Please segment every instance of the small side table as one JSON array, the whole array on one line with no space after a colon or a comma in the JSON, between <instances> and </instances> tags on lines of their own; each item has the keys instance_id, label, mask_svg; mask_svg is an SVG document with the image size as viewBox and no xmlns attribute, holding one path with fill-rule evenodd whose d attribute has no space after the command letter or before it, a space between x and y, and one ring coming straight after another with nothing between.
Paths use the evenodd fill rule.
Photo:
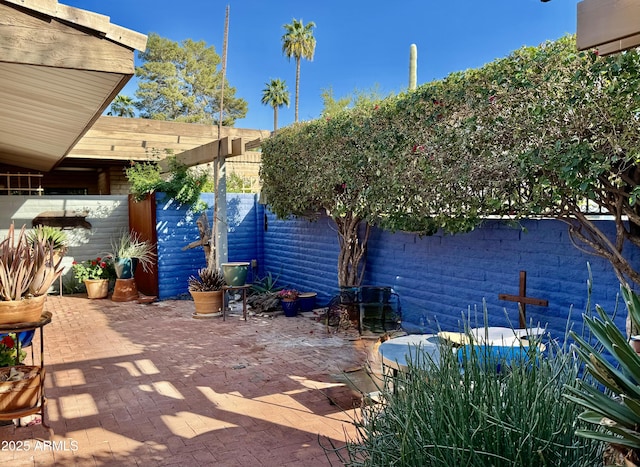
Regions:
<instances>
[{"instance_id":1,"label":"small side table","mask_svg":"<svg viewBox=\"0 0 640 467\"><path fill-rule=\"evenodd\" d=\"M439 336L432 334L423 334L419 335L408 335L390 339L384 342L379 346L378 351L382 359L382 364L392 369L395 378L399 371L406 372L410 363L416 364L425 363L427 357L438 365L440 358L440 353Z\"/></svg>"},{"instance_id":2,"label":"small side table","mask_svg":"<svg viewBox=\"0 0 640 467\"><path fill-rule=\"evenodd\" d=\"M226 319L227 302L226 293L228 291L239 291L242 293L243 309L243 319L247 322L247 306L246 295L247 291L252 285L244 285L242 286L224 286L222 290L225 292L223 300L223 321L227 320Z\"/></svg>"}]
</instances>

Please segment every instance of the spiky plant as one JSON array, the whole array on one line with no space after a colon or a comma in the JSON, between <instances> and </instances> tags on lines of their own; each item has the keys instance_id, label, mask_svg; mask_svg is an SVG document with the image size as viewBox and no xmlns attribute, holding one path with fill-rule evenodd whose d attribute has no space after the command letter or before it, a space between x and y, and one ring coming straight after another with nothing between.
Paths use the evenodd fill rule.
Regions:
<instances>
[{"instance_id":1,"label":"spiky plant","mask_svg":"<svg viewBox=\"0 0 640 467\"><path fill-rule=\"evenodd\" d=\"M197 292L214 291L220 291L226 284L223 274L219 271L215 269L203 268L198 271L198 276L190 276L188 280L188 285L189 291Z\"/></svg>"},{"instance_id":2,"label":"spiky plant","mask_svg":"<svg viewBox=\"0 0 640 467\"><path fill-rule=\"evenodd\" d=\"M116 259L121 258L137 258L145 271L149 271L151 266L156 259L156 255L154 246L149 240L142 240L141 235L135 232L123 231L118 238L112 240L113 255Z\"/></svg>"},{"instance_id":3,"label":"spiky plant","mask_svg":"<svg viewBox=\"0 0 640 467\"><path fill-rule=\"evenodd\" d=\"M6 301L15 301L30 296L40 296L46 294L53 281L57 279L62 272L60 265L61 258L54 258L52 244L41 239L36 239L31 245L27 239L24 226L17 234L12 223L7 236L0 244L0 299Z\"/></svg>"},{"instance_id":4,"label":"spiky plant","mask_svg":"<svg viewBox=\"0 0 640 467\"><path fill-rule=\"evenodd\" d=\"M437 467L446 466L496 467L538 467L545 466L580 467L601 465L602 451L599 441L575 437L576 426L587 425L576 419L582 408L562 397L565 384L573 386L580 377L580 368L568 347L550 339L543 355L532 338L528 349L507 362L506 356L491 346L477 346L455 355L448 344L442 344L439 361L432 361L429 355L416 349L414 361L408 361L408 370L393 376L387 372L384 376L375 403L363 405L360 417L355 417L356 436L341 450L329 439L332 449L345 467L403 466Z\"/></svg>"},{"instance_id":5,"label":"spiky plant","mask_svg":"<svg viewBox=\"0 0 640 467\"><path fill-rule=\"evenodd\" d=\"M43 225L39 225L31 229L27 234L27 241L32 245L38 242L42 244L50 243L55 253L57 251L63 254L66 252L68 241L68 237L64 231L57 227Z\"/></svg>"},{"instance_id":6,"label":"spiky plant","mask_svg":"<svg viewBox=\"0 0 640 467\"><path fill-rule=\"evenodd\" d=\"M593 345L573 332L572 336L577 344L575 348L595 381L581 380L576 387L566 387L565 397L587 409L579 415L580 419L595 425L594 430L579 430L575 432L580 436L605 442L624 455L631 465L636 465L640 460L640 357L629 344L627 338L615 324L610 316L600 307L596 306L598 316L584 316L585 322L597 340L597 344ZM640 297L624 285L621 289L631 322L637 327L640 322Z\"/></svg>"}]
</instances>

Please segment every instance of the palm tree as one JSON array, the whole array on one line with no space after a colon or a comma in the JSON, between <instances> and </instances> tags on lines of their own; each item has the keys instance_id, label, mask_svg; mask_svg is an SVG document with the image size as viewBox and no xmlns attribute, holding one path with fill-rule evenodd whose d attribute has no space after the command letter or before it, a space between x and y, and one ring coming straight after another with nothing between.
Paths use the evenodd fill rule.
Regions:
<instances>
[{"instance_id":1,"label":"palm tree","mask_svg":"<svg viewBox=\"0 0 640 467\"><path fill-rule=\"evenodd\" d=\"M312 61L315 49L316 41L312 30L315 26L315 22L310 22L305 26L301 20L293 19L292 23L283 25L286 32L282 37L282 50L289 60L293 56L296 60L296 79L295 102L295 122L298 122L299 94L300 64L300 59L305 58Z\"/></svg>"},{"instance_id":2,"label":"palm tree","mask_svg":"<svg viewBox=\"0 0 640 467\"><path fill-rule=\"evenodd\" d=\"M111 103L110 110L106 115L113 116L126 117L130 117L130 118L135 116L134 107L134 103L131 97L124 95L120 94L115 97L113 102Z\"/></svg>"},{"instance_id":3,"label":"palm tree","mask_svg":"<svg viewBox=\"0 0 640 467\"><path fill-rule=\"evenodd\" d=\"M270 82L266 83L266 87L262 91L262 97L261 101L263 104L272 106L274 110L274 133L277 133L278 121L278 108L284 105L289 106L290 102L290 96L285 81L278 79L272 79Z\"/></svg>"}]
</instances>

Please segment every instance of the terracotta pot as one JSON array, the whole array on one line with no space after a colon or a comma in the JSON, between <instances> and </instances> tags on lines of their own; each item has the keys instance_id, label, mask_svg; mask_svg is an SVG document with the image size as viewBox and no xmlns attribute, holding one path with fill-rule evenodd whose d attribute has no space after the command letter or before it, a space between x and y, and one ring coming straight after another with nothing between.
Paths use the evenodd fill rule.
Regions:
<instances>
[{"instance_id":1,"label":"terracotta pot","mask_svg":"<svg viewBox=\"0 0 640 467\"><path fill-rule=\"evenodd\" d=\"M46 295L15 301L0 301L0 324L30 323L39 321L43 311Z\"/></svg>"},{"instance_id":2,"label":"terracotta pot","mask_svg":"<svg viewBox=\"0 0 640 467\"><path fill-rule=\"evenodd\" d=\"M209 315L222 311L223 303L223 290L218 291L208 291L200 292L190 291L195 306L196 314Z\"/></svg>"},{"instance_id":3,"label":"terracotta pot","mask_svg":"<svg viewBox=\"0 0 640 467\"><path fill-rule=\"evenodd\" d=\"M18 381L4 381L0 382L0 412L4 413L18 411L33 408L39 404L41 396L42 384L44 376L44 370L39 367L31 366L16 366L15 368L20 371L25 373L25 378ZM0 368L0 375L8 374L11 367Z\"/></svg>"},{"instance_id":4,"label":"terracotta pot","mask_svg":"<svg viewBox=\"0 0 640 467\"><path fill-rule=\"evenodd\" d=\"M102 299L107 297L108 295L109 280L105 279L98 279L94 280L83 280L87 291L87 295L89 299Z\"/></svg>"},{"instance_id":5,"label":"terracotta pot","mask_svg":"<svg viewBox=\"0 0 640 467\"><path fill-rule=\"evenodd\" d=\"M111 297L112 301L123 302L137 300L139 296L136 283L134 278L127 279L116 279L113 293Z\"/></svg>"}]
</instances>

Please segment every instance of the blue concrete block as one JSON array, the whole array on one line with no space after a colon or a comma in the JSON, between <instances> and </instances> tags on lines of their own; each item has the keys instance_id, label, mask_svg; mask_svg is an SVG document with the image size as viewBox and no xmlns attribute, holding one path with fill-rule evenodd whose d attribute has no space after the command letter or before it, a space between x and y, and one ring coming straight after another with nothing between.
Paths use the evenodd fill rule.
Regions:
<instances>
[{"instance_id":1,"label":"blue concrete block","mask_svg":"<svg viewBox=\"0 0 640 467\"><path fill-rule=\"evenodd\" d=\"M482 317L483 299L486 303L491 325L500 325L511 320L517 323L517 304L498 300L499 293L517 294L519 270L527 270L527 296L549 299L549 308L527 306L527 317L548 324L554 335L563 335L569 315L577 323L586 304L588 271L586 265L589 261L594 277L593 300L613 312L620 284L607 261L583 254L571 244L566 225L555 220L522 220L522 230L492 219L468 234L422 237L408 233L391 233L373 229L369 241L364 284L392 287L401 295L404 322L418 329L456 329L468 313ZM258 274L280 274L281 285L318 293L318 304L325 304L338 293L337 276L338 241L333 221L322 214L315 223L302 219L280 220L256 201L255 195L228 195L229 226L229 261L258 260ZM193 272L204 265L203 254L196 252L189 256L179 248L198 237L194 218L168 201L158 207L158 240L163 298L164 290L186 290L185 271ZM625 253L637 264L640 259L639 249L629 248ZM623 326L626 312L622 306L615 323ZM612 222L595 221L613 235Z\"/></svg>"}]
</instances>

